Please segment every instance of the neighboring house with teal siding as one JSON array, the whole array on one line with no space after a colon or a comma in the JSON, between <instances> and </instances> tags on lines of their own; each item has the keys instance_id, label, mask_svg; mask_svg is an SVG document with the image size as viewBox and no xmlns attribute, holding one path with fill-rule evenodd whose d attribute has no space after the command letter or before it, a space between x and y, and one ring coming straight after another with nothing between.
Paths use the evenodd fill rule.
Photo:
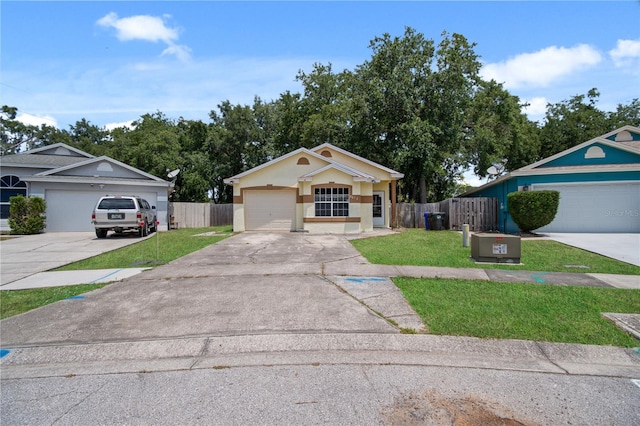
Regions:
<instances>
[{"instance_id":1,"label":"neighboring house with teal siding","mask_svg":"<svg viewBox=\"0 0 640 426\"><path fill-rule=\"evenodd\" d=\"M614 131L575 146L545 159L511 172L488 183L465 193L460 197L494 197L499 199L499 212L498 229L503 232L515 233L520 230L510 217L506 194L517 191L556 190L560 192L560 205L555 219L548 225L535 232L604 233L640 233L640 128L632 126L625 126Z\"/></svg>"}]
</instances>

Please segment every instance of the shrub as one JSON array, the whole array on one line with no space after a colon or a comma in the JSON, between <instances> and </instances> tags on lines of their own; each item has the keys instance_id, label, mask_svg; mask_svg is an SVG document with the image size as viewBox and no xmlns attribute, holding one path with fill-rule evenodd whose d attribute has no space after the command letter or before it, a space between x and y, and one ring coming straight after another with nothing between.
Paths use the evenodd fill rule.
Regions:
<instances>
[{"instance_id":1,"label":"shrub","mask_svg":"<svg viewBox=\"0 0 640 426\"><path fill-rule=\"evenodd\" d=\"M42 232L46 224L45 219L46 203L44 199L39 197L26 197L19 195L10 197L10 215L8 221L12 234L21 234L19 235L36 234Z\"/></svg>"},{"instance_id":2,"label":"shrub","mask_svg":"<svg viewBox=\"0 0 640 426\"><path fill-rule=\"evenodd\" d=\"M508 208L513 220L519 227L521 231L528 232L544 226L552 222L557 213L560 197L558 191L546 190L534 191L512 192L507 195L508 204Z\"/></svg>"}]
</instances>

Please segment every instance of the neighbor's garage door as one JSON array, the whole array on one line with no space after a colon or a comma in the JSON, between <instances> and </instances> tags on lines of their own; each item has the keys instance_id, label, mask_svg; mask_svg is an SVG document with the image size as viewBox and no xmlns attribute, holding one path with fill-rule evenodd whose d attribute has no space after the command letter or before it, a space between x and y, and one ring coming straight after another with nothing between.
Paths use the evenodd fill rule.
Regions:
<instances>
[{"instance_id":1,"label":"neighbor's garage door","mask_svg":"<svg viewBox=\"0 0 640 426\"><path fill-rule=\"evenodd\" d=\"M87 191L46 190L45 197L47 205L46 212L46 231L51 232L86 231L93 231L94 229L91 223L91 213L102 193Z\"/></svg>"},{"instance_id":2,"label":"neighbor's garage door","mask_svg":"<svg viewBox=\"0 0 640 426\"><path fill-rule=\"evenodd\" d=\"M563 184L555 184L535 185L534 190L556 190L560 192L560 202L558 212L553 222L546 226L535 231L538 232L570 232L577 233L640 232L640 183L590 183L573 185Z\"/></svg>"},{"instance_id":3,"label":"neighbor's garage door","mask_svg":"<svg viewBox=\"0 0 640 426\"><path fill-rule=\"evenodd\" d=\"M290 190L273 190L263 191L249 190L244 192L245 220L245 228L248 230L256 230L275 231L284 230L289 231L295 229L296 191Z\"/></svg>"},{"instance_id":4,"label":"neighbor's garage door","mask_svg":"<svg viewBox=\"0 0 640 426\"><path fill-rule=\"evenodd\" d=\"M46 232L55 232L93 231L94 227L91 223L91 215L94 208L100 197L106 195L104 191L95 192L91 191L51 190L45 190L45 197L47 205L46 212ZM157 195L154 193L141 193L128 191L127 194L134 193L140 196L148 201L150 205L157 206Z\"/></svg>"}]
</instances>

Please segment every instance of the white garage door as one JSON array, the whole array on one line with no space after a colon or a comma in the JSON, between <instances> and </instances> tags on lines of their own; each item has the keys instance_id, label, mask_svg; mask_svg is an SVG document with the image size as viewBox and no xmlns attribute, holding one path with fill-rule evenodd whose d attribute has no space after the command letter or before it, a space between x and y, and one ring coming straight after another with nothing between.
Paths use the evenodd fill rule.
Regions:
<instances>
[{"instance_id":1,"label":"white garage door","mask_svg":"<svg viewBox=\"0 0 640 426\"><path fill-rule=\"evenodd\" d=\"M90 191L46 190L45 197L47 205L46 216L46 231L51 232L90 231L94 230L91 220L91 214L98 200L104 194Z\"/></svg>"},{"instance_id":2,"label":"white garage door","mask_svg":"<svg viewBox=\"0 0 640 426\"><path fill-rule=\"evenodd\" d=\"M556 184L534 185L534 190L556 190L560 192L560 201L557 215L553 222L546 226L535 231L538 232L570 232L581 233L640 232L640 183L613 183L565 184Z\"/></svg>"},{"instance_id":3,"label":"white garage door","mask_svg":"<svg viewBox=\"0 0 640 426\"><path fill-rule=\"evenodd\" d=\"M279 190L257 191L244 191L245 221L245 229L250 230L281 231L285 231L295 230L296 191L290 190Z\"/></svg>"},{"instance_id":4,"label":"white garage door","mask_svg":"<svg viewBox=\"0 0 640 426\"><path fill-rule=\"evenodd\" d=\"M46 232L66 232L93 231L94 227L91 223L91 215L94 208L101 196L105 195L104 191L95 192L91 191L51 190L46 190L45 197L47 205L46 216ZM152 205L157 206L156 194L152 193L140 193L136 192L136 194L147 200Z\"/></svg>"}]
</instances>

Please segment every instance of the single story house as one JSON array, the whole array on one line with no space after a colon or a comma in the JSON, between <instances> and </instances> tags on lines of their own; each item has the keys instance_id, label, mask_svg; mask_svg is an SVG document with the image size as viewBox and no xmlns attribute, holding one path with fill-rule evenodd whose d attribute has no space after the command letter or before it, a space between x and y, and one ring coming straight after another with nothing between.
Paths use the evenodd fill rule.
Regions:
<instances>
[{"instance_id":1,"label":"single story house","mask_svg":"<svg viewBox=\"0 0 640 426\"><path fill-rule=\"evenodd\" d=\"M9 198L14 195L37 196L44 198L46 202L46 232L72 231L92 231L91 214L99 198L108 194L126 194L139 195L156 208L160 229L168 227L168 197L173 186L171 182L166 181L106 156L97 157L63 143L58 143L20 153L1 157L0 182L0 229L9 230L7 220L9 216Z\"/></svg>"},{"instance_id":2,"label":"single story house","mask_svg":"<svg viewBox=\"0 0 640 426\"><path fill-rule=\"evenodd\" d=\"M375 227L389 227L395 216L396 182L403 174L330 144L326 143L311 149L301 148L249 170L224 180L228 185L233 185L234 231L256 230L273 231L304 231L314 233L357 233L371 230Z\"/></svg>"},{"instance_id":3,"label":"single story house","mask_svg":"<svg viewBox=\"0 0 640 426\"><path fill-rule=\"evenodd\" d=\"M520 231L509 214L506 194L517 191L555 190L560 192L560 202L556 218L545 227L540 228L535 232L576 233L640 233L640 128L632 126L625 126L580 144L547 158L504 175L484 185L464 193L460 197L496 197L499 202L499 212L498 227L501 232L514 233Z\"/></svg>"}]
</instances>

